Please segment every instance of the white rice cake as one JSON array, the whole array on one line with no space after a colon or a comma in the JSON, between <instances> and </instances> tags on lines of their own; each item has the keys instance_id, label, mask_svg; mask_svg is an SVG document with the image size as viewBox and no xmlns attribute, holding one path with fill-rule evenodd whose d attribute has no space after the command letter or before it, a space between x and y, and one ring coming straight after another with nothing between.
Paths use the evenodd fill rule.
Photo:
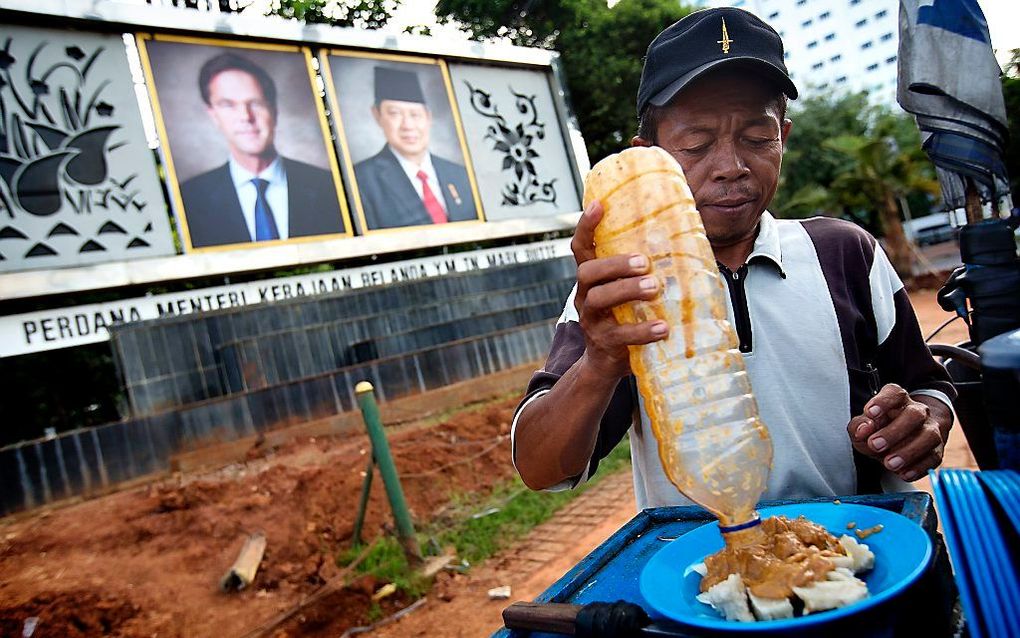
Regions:
<instances>
[{"instance_id":1,"label":"white rice cake","mask_svg":"<svg viewBox=\"0 0 1020 638\"><path fill-rule=\"evenodd\" d=\"M698 594L696 598L702 603L710 605L724 616L726 620L735 621L751 622L755 619L749 608L746 588L739 574L730 574L728 578L715 584L705 592Z\"/></svg>"},{"instance_id":2,"label":"white rice cake","mask_svg":"<svg viewBox=\"0 0 1020 638\"><path fill-rule=\"evenodd\" d=\"M851 566L843 565L837 565L837 567L846 567L855 574L870 570L874 567L874 555L867 545L861 543L854 537L848 535L844 535L839 538L840 544L852 562Z\"/></svg>"},{"instance_id":3,"label":"white rice cake","mask_svg":"<svg viewBox=\"0 0 1020 638\"><path fill-rule=\"evenodd\" d=\"M760 597L748 590L748 595L754 615L758 620L770 620L788 618L794 617L794 610L791 602L789 598L776 599Z\"/></svg>"},{"instance_id":4,"label":"white rice cake","mask_svg":"<svg viewBox=\"0 0 1020 638\"><path fill-rule=\"evenodd\" d=\"M793 587L793 591L804 603L805 613L827 610L845 606L866 598L868 594L867 586L864 582L856 578L850 570L843 568L837 568L827 574L827 580L813 583L806 587Z\"/></svg>"}]
</instances>

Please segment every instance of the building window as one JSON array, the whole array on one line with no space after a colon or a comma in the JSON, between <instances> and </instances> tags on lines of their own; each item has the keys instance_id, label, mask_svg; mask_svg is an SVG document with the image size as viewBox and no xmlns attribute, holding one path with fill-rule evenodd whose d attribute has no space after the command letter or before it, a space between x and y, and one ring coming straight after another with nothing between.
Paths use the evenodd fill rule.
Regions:
<instances>
[{"instance_id":1,"label":"building window","mask_svg":"<svg viewBox=\"0 0 1020 638\"><path fill-rule=\"evenodd\" d=\"M803 22L802 23L802 27L808 27L812 25L813 24L813 20L809 19Z\"/></svg>"},{"instance_id":2,"label":"building window","mask_svg":"<svg viewBox=\"0 0 1020 638\"><path fill-rule=\"evenodd\" d=\"M850 6L854 6L860 3L860 0L850 0L849 2Z\"/></svg>"},{"instance_id":3,"label":"building window","mask_svg":"<svg viewBox=\"0 0 1020 638\"><path fill-rule=\"evenodd\" d=\"M841 58L841 54L836 54L830 58L830 62L837 62L842 59Z\"/></svg>"},{"instance_id":4,"label":"building window","mask_svg":"<svg viewBox=\"0 0 1020 638\"><path fill-rule=\"evenodd\" d=\"M877 18L881 18L885 17L888 13L888 11L886 10L880 10L882 11L877 12L874 17Z\"/></svg>"},{"instance_id":5,"label":"building window","mask_svg":"<svg viewBox=\"0 0 1020 638\"><path fill-rule=\"evenodd\" d=\"M889 32L890 33L883 34L880 38L880 40L884 42L892 39L893 37L893 33Z\"/></svg>"},{"instance_id":6,"label":"building window","mask_svg":"<svg viewBox=\"0 0 1020 638\"><path fill-rule=\"evenodd\" d=\"M845 76L841 76L835 79L837 84L845 83L847 81L847 77Z\"/></svg>"},{"instance_id":7,"label":"building window","mask_svg":"<svg viewBox=\"0 0 1020 638\"><path fill-rule=\"evenodd\" d=\"M822 90L828 88L829 84L826 82L827 83L823 83L817 86L817 89Z\"/></svg>"},{"instance_id":8,"label":"building window","mask_svg":"<svg viewBox=\"0 0 1020 638\"><path fill-rule=\"evenodd\" d=\"M825 20L831 16L831 12L827 11L826 11L819 15L819 19L821 20Z\"/></svg>"},{"instance_id":9,"label":"building window","mask_svg":"<svg viewBox=\"0 0 1020 638\"><path fill-rule=\"evenodd\" d=\"M855 23L855 28L859 28L867 24L868 20L865 18Z\"/></svg>"},{"instance_id":10,"label":"building window","mask_svg":"<svg viewBox=\"0 0 1020 638\"><path fill-rule=\"evenodd\" d=\"M866 70L870 72L875 70L879 67L877 63L869 65L866 69Z\"/></svg>"},{"instance_id":11,"label":"building window","mask_svg":"<svg viewBox=\"0 0 1020 638\"><path fill-rule=\"evenodd\" d=\"M814 64L810 67L814 70L817 70L822 68L824 63L822 62L818 62Z\"/></svg>"},{"instance_id":12,"label":"building window","mask_svg":"<svg viewBox=\"0 0 1020 638\"><path fill-rule=\"evenodd\" d=\"M829 41L833 40L836 36L837 35L833 32L828 34L824 37L825 41Z\"/></svg>"},{"instance_id":13,"label":"building window","mask_svg":"<svg viewBox=\"0 0 1020 638\"><path fill-rule=\"evenodd\" d=\"M814 48L817 46L818 42L816 41L812 41L807 44L807 48L809 49Z\"/></svg>"},{"instance_id":14,"label":"building window","mask_svg":"<svg viewBox=\"0 0 1020 638\"><path fill-rule=\"evenodd\" d=\"M797 6L801 6L805 5L807 0L797 0L796 4Z\"/></svg>"},{"instance_id":15,"label":"building window","mask_svg":"<svg viewBox=\"0 0 1020 638\"><path fill-rule=\"evenodd\" d=\"M746 1L747 0L736 0L732 6L735 7L740 7L744 5Z\"/></svg>"},{"instance_id":16,"label":"building window","mask_svg":"<svg viewBox=\"0 0 1020 638\"><path fill-rule=\"evenodd\" d=\"M770 14L769 13L768 19L774 19L779 17L780 13L781 12L776 11Z\"/></svg>"},{"instance_id":17,"label":"building window","mask_svg":"<svg viewBox=\"0 0 1020 638\"><path fill-rule=\"evenodd\" d=\"M784 59L789 59L790 57L790 53L789 51L785 51L784 54Z\"/></svg>"},{"instance_id":18,"label":"building window","mask_svg":"<svg viewBox=\"0 0 1020 638\"><path fill-rule=\"evenodd\" d=\"M872 41L868 40L870 41L864 42L866 43L861 44L860 48L863 50L868 49L872 47Z\"/></svg>"},{"instance_id":19,"label":"building window","mask_svg":"<svg viewBox=\"0 0 1020 638\"><path fill-rule=\"evenodd\" d=\"M885 61L886 64L891 64L896 62L897 58L897 56L893 55L895 56L888 57Z\"/></svg>"}]
</instances>

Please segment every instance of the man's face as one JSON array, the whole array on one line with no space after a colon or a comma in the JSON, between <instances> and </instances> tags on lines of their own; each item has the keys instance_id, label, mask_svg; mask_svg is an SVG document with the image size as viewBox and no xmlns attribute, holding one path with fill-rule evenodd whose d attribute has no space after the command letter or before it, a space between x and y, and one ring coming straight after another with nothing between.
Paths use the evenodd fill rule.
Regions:
<instances>
[{"instance_id":1,"label":"man's face","mask_svg":"<svg viewBox=\"0 0 1020 638\"><path fill-rule=\"evenodd\" d=\"M768 83L740 73L725 72L712 74L683 90L666 108L659 120L657 144L676 158L682 167L693 193L709 239L714 247L729 246L754 236L759 218L776 192L785 140L790 128L790 121L781 121L774 88Z\"/></svg>"},{"instance_id":2,"label":"man's face","mask_svg":"<svg viewBox=\"0 0 1020 638\"><path fill-rule=\"evenodd\" d=\"M245 71L230 69L215 75L209 83L209 105L206 110L225 138L233 153L254 156L262 156L273 151L275 128L275 113L272 106L267 100L257 79Z\"/></svg>"},{"instance_id":3,"label":"man's face","mask_svg":"<svg viewBox=\"0 0 1020 638\"><path fill-rule=\"evenodd\" d=\"M388 144L404 156L413 157L420 155L428 149L430 139L431 115L425 105L420 103L391 100L382 100L378 106L373 108L373 115L383 132Z\"/></svg>"}]
</instances>

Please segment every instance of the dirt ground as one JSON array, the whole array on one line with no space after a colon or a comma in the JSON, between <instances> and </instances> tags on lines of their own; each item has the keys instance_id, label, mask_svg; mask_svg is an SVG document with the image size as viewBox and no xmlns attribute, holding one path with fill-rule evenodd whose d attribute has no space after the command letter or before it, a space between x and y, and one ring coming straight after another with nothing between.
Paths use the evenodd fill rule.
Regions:
<instances>
[{"instance_id":1,"label":"dirt ground","mask_svg":"<svg viewBox=\"0 0 1020 638\"><path fill-rule=\"evenodd\" d=\"M330 557L350 545L369 444L366 436L361 435L339 439L302 440L251 461L199 476L183 476L71 506L0 520L0 636L21 636L24 619L34 616L41 620L32 638L92 636L218 638L240 637L292 606L340 571ZM405 431L390 438L412 516L418 521L429 520L457 492L487 490L513 473L508 458L509 421L517 399L506 399L474 411L460 413L439 426ZM252 589L228 596L217 591L218 581L232 564L248 534L263 530L268 540L265 558ZM375 583L360 582L323 603L352 625L365 624ZM380 534L391 519L382 481L375 477L363 536L369 540ZM273 635L316 635L317 613L304 614L303 629ZM384 613L407 603L391 597L382 603ZM267 451L253 450L253 458Z\"/></svg>"},{"instance_id":2,"label":"dirt ground","mask_svg":"<svg viewBox=\"0 0 1020 638\"><path fill-rule=\"evenodd\" d=\"M20 636L27 617L40 619L33 638L83 636L233 638L247 635L302 600L340 571L329 557L349 545L369 445L366 436L337 438L304 439L274 450L252 450L252 460L211 473L183 476L71 506L0 520L0 636ZM510 584L513 600L531 600L634 515L634 501L628 472L622 472L586 493L512 547L466 574L441 573L426 601L402 619L366 633L375 636L485 637L501 625L500 612L508 601L489 601L487 589ZM456 491L484 491L511 475L507 437L514 398L458 414L435 427L404 430L390 438L412 512L417 521L432 519ZM362 579L335 593L269 635L273 638L296 636L339 636L352 627L370 623L369 596L381 584ZM220 594L216 584L232 563L248 534L262 530L269 546L253 587L237 594ZM368 539L384 532L390 518L381 481L375 480L364 534ZM935 305L933 290L911 294L925 335L950 316ZM952 435L945 465L973 468L973 459L958 429ZM958 320L941 332L937 341L954 344L967 338L965 327ZM385 615L412 602L391 596L381 603Z\"/></svg>"}]
</instances>

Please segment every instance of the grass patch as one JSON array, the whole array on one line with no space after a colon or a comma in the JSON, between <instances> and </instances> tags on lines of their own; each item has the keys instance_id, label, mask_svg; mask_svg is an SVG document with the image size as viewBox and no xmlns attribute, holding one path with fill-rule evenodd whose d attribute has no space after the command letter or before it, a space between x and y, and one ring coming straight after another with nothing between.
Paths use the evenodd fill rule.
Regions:
<instances>
[{"instance_id":1,"label":"grass patch","mask_svg":"<svg viewBox=\"0 0 1020 638\"><path fill-rule=\"evenodd\" d=\"M522 537L533 528L548 519L558 510L608 476L630 466L629 439L624 439L600 464L596 475L585 484L574 490L552 493L531 491L517 476L499 485L487 494L467 493L455 494L444 514L417 532L421 548L454 547L459 558L474 566ZM371 574L382 581L391 582L412 597L419 597L427 591L428 584L418 580L409 566L397 540L389 535L375 540L367 556L359 565L356 571ZM338 560L341 565L349 564L360 552L361 548L352 548L342 553Z\"/></svg>"}]
</instances>

